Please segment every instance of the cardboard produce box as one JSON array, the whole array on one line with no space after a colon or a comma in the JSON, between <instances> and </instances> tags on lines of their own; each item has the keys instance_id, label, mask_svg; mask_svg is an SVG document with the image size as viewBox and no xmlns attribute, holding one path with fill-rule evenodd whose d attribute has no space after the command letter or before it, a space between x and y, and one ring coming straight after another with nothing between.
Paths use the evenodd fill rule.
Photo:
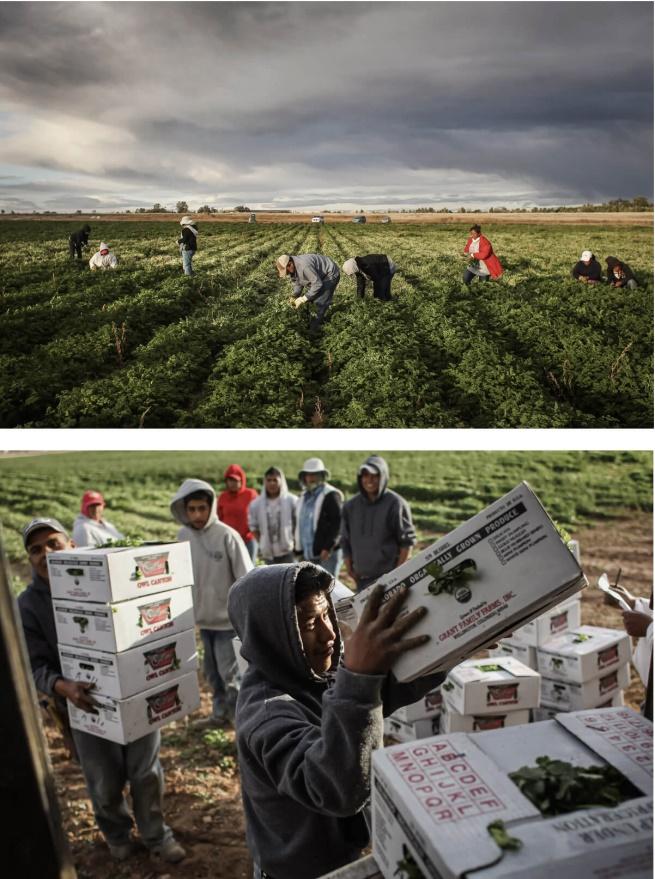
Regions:
<instances>
[{"instance_id":1,"label":"cardboard produce box","mask_svg":"<svg viewBox=\"0 0 655 879\"><path fill-rule=\"evenodd\" d=\"M47 559L52 597L86 602L113 603L192 585L193 581L190 546L188 542L180 543L145 544L138 547L82 548L51 553Z\"/></svg>"},{"instance_id":2,"label":"cardboard produce box","mask_svg":"<svg viewBox=\"0 0 655 879\"><path fill-rule=\"evenodd\" d=\"M545 720L552 720L559 714L563 713L563 709L542 704L540 707L532 710L532 722L541 722ZM614 708L624 706L624 699L623 692L619 690L611 699L597 707L598 709L603 708Z\"/></svg>"},{"instance_id":3,"label":"cardboard produce box","mask_svg":"<svg viewBox=\"0 0 655 879\"><path fill-rule=\"evenodd\" d=\"M397 712L384 719L384 735L398 742L407 742L433 736L440 732L440 714L427 718L418 719L411 722L405 721L399 717Z\"/></svg>"},{"instance_id":4,"label":"cardboard produce box","mask_svg":"<svg viewBox=\"0 0 655 879\"><path fill-rule=\"evenodd\" d=\"M490 650L490 656L494 656L503 655L513 657L531 669L537 670L537 660L535 647L513 641L510 637L510 639L501 639L498 643L498 647Z\"/></svg>"},{"instance_id":5,"label":"cardboard produce box","mask_svg":"<svg viewBox=\"0 0 655 879\"><path fill-rule=\"evenodd\" d=\"M473 733L531 723L531 709L519 710L513 710L491 714L461 714L453 709L446 703L441 715L440 730L441 734L459 732Z\"/></svg>"},{"instance_id":6,"label":"cardboard produce box","mask_svg":"<svg viewBox=\"0 0 655 879\"><path fill-rule=\"evenodd\" d=\"M539 706L541 678L540 674L512 657L498 656L486 659L474 659L466 661L451 670L442 686L442 694L447 707L463 715L482 714L496 714L518 709L527 710Z\"/></svg>"},{"instance_id":7,"label":"cardboard produce box","mask_svg":"<svg viewBox=\"0 0 655 879\"><path fill-rule=\"evenodd\" d=\"M379 870L372 856L369 855L335 871L325 874L319 879L383 879L382 875Z\"/></svg>"},{"instance_id":8,"label":"cardboard produce box","mask_svg":"<svg viewBox=\"0 0 655 879\"><path fill-rule=\"evenodd\" d=\"M545 677L556 680L583 682L600 676L630 662L632 653L630 638L624 631L590 626L581 626L537 647L537 660L539 670Z\"/></svg>"},{"instance_id":9,"label":"cardboard produce box","mask_svg":"<svg viewBox=\"0 0 655 879\"><path fill-rule=\"evenodd\" d=\"M97 715L82 711L68 702L71 727L120 744L125 744L134 741L171 722L182 718L196 710L200 704L200 696L196 671L192 672L176 680L164 683L123 700L117 700L107 696L94 695L98 710Z\"/></svg>"},{"instance_id":10,"label":"cardboard produce box","mask_svg":"<svg viewBox=\"0 0 655 879\"><path fill-rule=\"evenodd\" d=\"M194 629L189 629L178 634L146 643L120 653L111 653L85 648L58 645L63 677L68 679L94 683L93 695L99 694L118 699L124 699L164 682L171 681L198 669L198 659Z\"/></svg>"},{"instance_id":11,"label":"cardboard produce box","mask_svg":"<svg viewBox=\"0 0 655 879\"><path fill-rule=\"evenodd\" d=\"M652 879L652 724L628 709L608 709L560 716L554 721L473 734L454 733L373 752L372 804L373 855L385 879L398 879L400 865L411 859L423 876L433 879L462 879L465 875L482 879L533 879L553 879ZM613 765L634 787L628 799L613 808L592 808L545 818L512 781L508 774L535 763L543 755L581 767ZM519 850L501 850L488 830L490 824L502 820L509 834L521 842Z\"/></svg>"},{"instance_id":12,"label":"cardboard produce box","mask_svg":"<svg viewBox=\"0 0 655 879\"><path fill-rule=\"evenodd\" d=\"M130 649L140 644L179 633L194 626L192 594L191 586L164 592L114 604L83 603L62 599L53 599L53 607L57 637L59 644L89 648L114 653Z\"/></svg>"},{"instance_id":13,"label":"cardboard produce box","mask_svg":"<svg viewBox=\"0 0 655 879\"><path fill-rule=\"evenodd\" d=\"M441 692L441 686L438 686L416 702L400 708L395 711L393 716L405 722L410 723L419 720L427 719L435 717L439 715L442 709L443 701L443 696Z\"/></svg>"},{"instance_id":14,"label":"cardboard produce box","mask_svg":"<svg viewBox=\"0 0 655 879\"><path fill-rule=\"evenodd\" d=\"M516 644L522 644L536 648L557 636L580 626L581 622L581 609L579 600L570 600L550 609L544 614L527 624L516 629L512 634L512 641Z\"/></svg>"},{"instance_id":15,"label":"cardboard produce box","mask_svg":"<svg viewBox=\"0 0 655 879\"><path fill-rule=\"evenodd\" d=\"M626 664L602 676L585 682L559 681L542 677L541 700L544 705L568 712L594 708L607 704L611 698L628 687L630 682L630 666Z\"/></svg>"},{"instance_id":16,"label":"cardboard produce box","mask_svg":"<svg viewBox=\"0 0 655 879\"><path fill-rule=\"evenodd\" d=\"M422 647L402 654L394 665L393 672L399 681L408 681L432 671L450 668L493 641L508 634L584 587L586 579L537 497L525 482L427 549L381 578L387 601L403 584L409 588L401 617L421 605L428 607L428 614L412 628L412 637L428 633L431 640ZM359 618L373 586L353 597L353 606Z\"/></svg>"}]
</instances>

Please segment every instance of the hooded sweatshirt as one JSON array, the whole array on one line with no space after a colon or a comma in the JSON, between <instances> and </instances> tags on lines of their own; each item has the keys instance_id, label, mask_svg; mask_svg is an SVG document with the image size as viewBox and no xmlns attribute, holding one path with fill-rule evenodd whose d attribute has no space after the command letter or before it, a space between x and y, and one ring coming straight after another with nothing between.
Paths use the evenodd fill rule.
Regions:
<instances>
[{"instance_id":1,"label":"hooded sweatshirt","mask_svg":"<svg viewBox=\"0 0 655 879\"><path fill-rule=\"evenodd\" d=\"M226 490L221 493L218 498L217 510L219 519L223 522L236 530L244 541L251 541L253 536L248 523L248 510L251 503L258 495L257 490L247 487L246 476L245 472L241 466L235 464L228 466L223 475L224 480L229 477L241 479L241 487L236 493Z\"/></svg>"},{"instance_id":2,"label":"hooded sweatshirt","mask_svg":"<svg viewBox=\"0 0 655 879\"><path fill-rule=\"evenodd\" d=\"M36 689L46 695L55 697L62 707L66 701L55 695L53 687L58 678L63 677L57 645L57 638L51 593L49 584L33 572L33 579L27 587L18 597L17 601L22 623L32 673Z\"/></svg>"},{"instance_id":3,"label":"hooded sweatshirt","mask_svg":"<svg viewBox=\"0 0 655 879\"><path fill-rule=\"evenodd\" d=\"M277 499L270 499L266 493L264 477L264 490L250 505L248 509L248 526L251 532L257 530L260 534L259 550L263 559L268 560L293 552L294 547L295 513L297 501L297 497L289 492L284 472L280 471L280 493ZM277 523L279 523L279 532L275 533Z\"/></svg>"},{"instance_id":4,"label":"hooded sweatshirt","mask_svg":"<svg viewBox=\"0 0 655 879\"><path fill-rule=\"evenodd\" d=\"M193 252L197 251L197 241L198 231L194 224L188 224L182 228L178 242L181 250Z\"/></svg>"},{"instance_id":5,"label":"hooded sweatshirt","mask_svg":"<svg viewBox=\"0 0 655 879\"><path fill-rule=\"evenodd\" d=\"M607 283L610 284L618 283L619 287L625 287L630 280L636 280L633 272L629 265L610 255L606 260L607 268Z\"/></svg>"},{"instance_id":6,"label":"hooded sweatshirt","mask_svg":"<svg viewBox=\"0 0 655 879\"><path fill-rule=\"evenodd\" d=\"M110 252L108 246L105 242L101 242L99 249L89 261L89 266L92 270L99 269L116 268L118 264L118 260L114 254ZM101 252L106 249L108 251L104 256Z\"/></svg>"},{"instance_id":7,"label":"hooded sweatshirt","mask_svg":"<svg viewBox=\"0 0 655 879\"><path fill-rule=\"evenodd\" d=\"M571 270L571 276L576 280L582 277L598 282L602 281L602 267L592 255L592 259L587 264L580 259Z\"/></svg>"},{"instance_id":8,"label":"hooded sweatshirt","mask_svg":"<svg viewBox=\"0 0 655 879\"><path fill-rule=\"evenodd\" d=\"M418 699L444 679L443 674L429 676L409 684L399 685L391 676L355 674L339 662L341 644L332 599L328 601L336 638L332 671L323 677L313 672L305 656L295 610L295 581L303 564L261 566L236 583L229 595L229 617L242 642L241 653L248 663L239 694L236 717L237 742L248 846L256 863L274 879L314 879L356 859L370 839L362 811L369 798L371 779L371 751L382 744L383 715Z\"/></svg>"},{"instance_id":9,"label":"hooded sweatshirt","mask_svg":"<svg viewBox=\"0 0 655 879\"><path fill-rule=\"evenodd\" d=\"M379 493L371 502L362 487L361 476L358 476L359 493L345 503L342 509L341 544L345 557L352 559L354 569L358 576L365 579L379 577L395 568L400 548L413 546L416 542L416 534L413 524L409 505L402 497L388 488L389 473L387 463L383 458L374 455L366 459L365 463L376 467L380 473Z\"/></svg>"},{"instance_id":10,"label":"hooded sweatshirt","mask_svg":"<svg viewBox=\"0 0 655 879\"><path fill-rule=\"evenodd\" d=\"M109 522L104 519L97 521L88 517L88 504L85 504L83 499L81 513L75 520L72 533L72 539L77 546L82 547L89 546L94 547L100 546L106 543L110 540L121 540L125 536Z\"/></svg>"},{"instance_id":11,"label":"hooded sweatshirt","mask_svg":"<svg viewBox=\"0 0 655 879\"><path fill-rule=\"evenodd\" d=\"M304 287L308 288L304 293L310 302L320 295L325 281L338 282L340 278L340 271L338 265L329 257L323 254L312 253L309 254L292 255L295 267L295 274L290 277L294 284L293 294L296 298L301 295Z\"/></svg>"},{"instance_id":12,"label":"hooded sweatshirt","mask_svg":"<svg viewBox=\"0 0 655 879\"><path fill-rule=\"evenodd\" d=\"M232 629L227 613L227 598L229 590L233 583L252 568L252 563L243 542L236 531L218 520L215 510L216 493L206 481L188 478L182 485L172 500L170 507L173 517L183 526L178 533L178 541L190 541L194 582L192 589L195 621L200 628L227 631ZM211 495L209 520L201 531L190 526L186 513L184 498L200 489Z\"/></svg>"}]
</instances>

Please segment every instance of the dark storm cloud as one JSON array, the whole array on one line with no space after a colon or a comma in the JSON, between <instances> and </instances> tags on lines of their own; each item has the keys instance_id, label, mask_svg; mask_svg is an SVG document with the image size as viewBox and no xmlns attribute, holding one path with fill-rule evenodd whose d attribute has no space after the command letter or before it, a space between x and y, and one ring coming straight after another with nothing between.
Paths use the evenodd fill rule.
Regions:
<instances>
[{"instance_id":1,"label":"dark storm cloud","mask_svg":"<svg viewBox=\"0 0 655 879\"><path fill-rule=\"evenodd\" d=\"M10 113L4 123L0 115L0 161L24 166L38 193L38 168L59 173L62 196L77 192L111 203L182 197L210 200L246 197L255 202L284 200L290 206L358 201L373 205L457 201L542 203L652 194L652 5L646 3L186 3L0 3L0 93Z\"/></svg>"}]
</instances>

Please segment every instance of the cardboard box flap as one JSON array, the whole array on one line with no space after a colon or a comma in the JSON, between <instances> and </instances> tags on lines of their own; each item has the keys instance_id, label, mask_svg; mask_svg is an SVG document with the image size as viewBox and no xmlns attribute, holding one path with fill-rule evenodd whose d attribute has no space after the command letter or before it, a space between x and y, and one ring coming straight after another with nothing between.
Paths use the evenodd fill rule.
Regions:
<instances>
[{"instance_id":1,"label":"cardboard box flap","mask_svg":"<svg viewBox=\"0 0 655 879\"><path fill-rule=\"evenodd\" d=\"M448 676L463 683L477 681L488 683L510 681L519 678L540 678L539 674L514 657L500 655L495 657L470 660L451 670Z\"/></svg>"},{"instance_id":2,"label":"cardboard box flap","mask_svg":"<svg viewBox=\"0 0 655 879\"><path fill-rule=\"evenodd\" d=\"M629 638L625 631L598 627L586 626L581 626L556 637L539 646L538 650L542 653L555 654L569 656L582 656L602 650Z\"/></svg>"},{"instance_id":3,"label":"cardboard box flap","mask_svg":"<svg viewBox=\"0 0 655 879\"><path fill-rule=\"evenodd\" d=\"M559 714L552 723L557 723L586 744L605 760L613 765L627 777L632 783L646 794L651 794L653 786L653 728L651 723L641 715L631 709L622 707L581 711L568 714Z\"/></svg>"}]
</instances>

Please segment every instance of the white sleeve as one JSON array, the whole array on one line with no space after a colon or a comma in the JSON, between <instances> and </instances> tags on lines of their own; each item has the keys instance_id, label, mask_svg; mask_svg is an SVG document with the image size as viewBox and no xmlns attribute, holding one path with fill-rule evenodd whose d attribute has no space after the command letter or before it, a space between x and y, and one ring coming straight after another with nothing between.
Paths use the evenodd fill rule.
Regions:
<instances>
[{"instance_id":1,"label":"white sleeve","mask_svg":"<svg viewBox=\"0 0 655 879\"><path fill-rule=\"evenodd\" d=\"M638 639L637 644L634 650L632 662L640 677L645 687L648 683L649 671L652 663L653 651L653 624L651 622L644 637Z\"/></svg>"},{"instance_id":2,"label":"white sleeve","mask_svg":"<svg viewBox=\"0 0 655 879\"><path fill-rule=\"evenodd\" d=\"M95 542L90 531L85 523L79 523L74 526L72 534L72 539L77 547L83 547L95 545Z\"/></svg>"},{"instance_id":3,"label":"white sleeve","mask_svg":"<svg viewBox=\"0 0 655 879\"><path fill-rule=\"evenodd\" d=\"M637 597L635 600L634 611L648 615L652 618L653 616L653 610L651 609L649 600L642 598Z\"/></svg>"}]
</instances>

